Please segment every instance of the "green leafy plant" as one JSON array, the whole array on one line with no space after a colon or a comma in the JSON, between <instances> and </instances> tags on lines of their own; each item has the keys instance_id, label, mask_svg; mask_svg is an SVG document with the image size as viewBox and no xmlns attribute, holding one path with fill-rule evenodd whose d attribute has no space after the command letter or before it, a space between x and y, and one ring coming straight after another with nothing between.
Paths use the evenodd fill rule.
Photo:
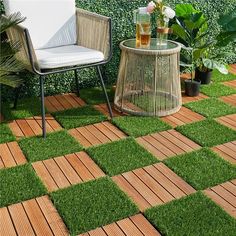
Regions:
<instances>
[{"instance_id":1,"label":"green leafy plant","mask_svg":"<svg viewBox=\"0 0 236 236\"><path fill-rule=\"evenodd\" d=\"M20 13L15 13L6 18L2 14L0 17L0 25L1 43L0 48L1 46L0 63L0 84L9 85L7 86L13 87L17 87L21 84L22 80L20 78L18 74L24 68L22 64L15 58L15 54L17 53L20 48L20 43L18 42L10 43L7 38L6 36L6 32L9 28L18 24L25 20L25 18L21 17Z\"/></svg>"}]
</instances>

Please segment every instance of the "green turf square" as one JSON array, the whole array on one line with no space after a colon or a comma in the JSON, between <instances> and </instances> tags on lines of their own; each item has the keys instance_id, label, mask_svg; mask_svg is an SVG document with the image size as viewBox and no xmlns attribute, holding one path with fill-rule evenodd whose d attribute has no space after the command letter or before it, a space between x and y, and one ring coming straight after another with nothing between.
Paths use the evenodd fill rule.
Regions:
<instances>
[{"instance_id":1,"label":"green turf square","mask_svg":"<svg viewBox=\"0 0 236 236\"><path fill-rule=\"evenodd\" d=\"M80 92L80 96L87 104L94 105L104 103L106 103L105 95L104 94L102 88L98 87L93 87L95 88L91 88L81 89ZM107 91L108 96L110 101L113 101L114 99L114 90L110 87L106 89Z\"/></svg>"},{"instance_id":2,"label":"green turf square","mask_svg":"<svg viewBox=\"0 0 236 236\"><path fill-rule=\"evenodd\" d=\"M127 138L122 140L94 147L87 149L89 154L95 161L107 174L111 176L116 175L135 169L153 164L158 162L158 160L142 147L131 138Z\"/></svg>"},{"instance_id":3,"label":"green turf square","mask_svg":"<svg viewBox=\"0 0 236 236\"><path fill-rule=\"evenodd\" d=\"M205 99L195 102L191 102L184 105L188 108L189 108L194 111L201 114L206 117L210 118L214 118L230 114L236 113L236 108L221 101L216 98L208 98L210 99Z\"/></svg>"},{"instance_id":4,"label":"green turf square","mask_svg":"<svg viewBox=\"0 0 236 236\"><path fill-rule=\"evenodd\" d=\"M40 136L37 137L25 138L19 141L19 144L24 153L29 161L34 162L39 160L43 160L72 153L77 152L82 150L82 148L80 144L71 136L65 131L58 131L60 132L56 132L48 134L46 139L44 139Z\"/></svg>"},{"instance_id":5,"label":"green turf square","mask_svg":"<svg viewBox=\"0 0 236 236\"><path fill-rule=\"evenodd\" d=\"M0 178L1 182L0 187L0 207L6 206L12 204L33 198L46 194L46 189L35 173L31 166L32 165L27 164L11 168L5 169L0 170Z\"/></svg>"},{"instance_id":6,"label":"green turf square","mask_svg":"<svg viewBox=\"0 0 236 236\"><path fill-rule=\"evenodd\" d=\"M218 70L214 70L212 74L212 76L211 80L215 82L221 82L233 80L236 80L236 75L229 73L227 75L221 74Z\"/></svg>"},{"instance_id":7,"label":"green turf square","mask_svg":"<svg viewBox=\"0 0 236 236\"><path fill-rule=\"evenodd\" d=\"M197 190L203 190L210 187L217 185L232 179L236 178L236 166L234 166L228 162L219 157L219 156L209 149L205 148L186 154L171 158L164 161L166 165L172 169L176 173L184 179Z\"/></svg>"},{"instance_id":8,"label":"green turf square","mask_svg":"<svg viewBox=\"0 0 236 236\"><path fill-rule=\"evenodd\" d=\"M53 113L53 115L58 122L65 128L68 129L70 129L87 125L101 122L102 121L107 120L107 117L97 110L90 106L83 106L83 107L66 110Z\"/></svg>"},{"instance_id":9,"label":"green turf square","mask_svg":"<svg viewBox=\"0 0 236 236\"><path fill-rule=\"evenodd\" d=\"M100 178L96 180L81 184L77 185L55 192L51 193L52 198L55 205L70 231L71 235L76 235L104 225L109 224L113 222L132 215L136 214L138 211L137 207L134 204L109 178L105 177L106 178Z\"/></svg>"},{"instance_id":10,"label":"green turf square","mask_svg":"<svg viewBox=\"0 0 236 236\"><path fill-rule=\"evenodd\" d=\"M214 97L227 96L232 94L236 94L236 89L232 88L228 86L226 86L220 83L212 83L214 84L206 85L202 85L201 88L201 92L209 96L210 97Z\"/></svg>"},{"instance_id":11,"label":"green turf square","mask_svg":"<svg viewBox=\"0 0 236 236\"><path fill-rule=\"evenodd\" d=\"M199 192L177 200L172 201L166 204L149 209L145 213L145 215L150 222L160 231L162 235L181 236L185 235L198 236L221 236L225 235L230 236L235 236L236 228L236 220L229 215L222 209L202 193Z\"/></svg>"},{"instance_id":12,"label":"green turf square","mask_svg":"<svg viewBox=\"0 0 236 236\"><path fill-rule=\"evenodd\" d=\"M10 129L7 124L3 123L1 124L0 125L0 143L10 142L15 140L15 136L12 133Z\"/></svg>"},{"instance_id":13,"label":"green turf square","mask_svg":"<svg viewBox=\"0 0 236 236\"><path fill-rule=\"evenodd\" d=\"M128 116L124 116L122 117L117 117L112 120L114 124L124 131L126 133L131 136L137 137L139 136L143 136L151 133L163 131L172 128L170 125L164 122L158 118L152 117L144 117Z\"/></svg>"},{"instance_id":14,"label":"green turf square","mask_svg":"<svg viewBox=\"0 0 236 236\"><path fill-rule=\"evenodd\" d=\"M236 131L233 130L223 125L222 125L215 121L210 119L211 120L205 120L177 127L176 130L182 133L182 134L196 142L202 146L209 147L215 146L216 145L225 143L231 141L236 140Z\"/></svg>"},{"instance_id":15,"label":"green turf square","mask_svg":"<svg viewBox=\"0 0 236 236\"><path fill-rule=\"evenodd\" d=\"M12 102L4 103L2 106L2 113L5 119L7 120L11 120L24 118L29 117L40 115L41 113L40 99L37 97L33 97L29 98L19 99L17 104L17 108L15 109L13 109L13 104Z\"/></svg>"}]
</instances>

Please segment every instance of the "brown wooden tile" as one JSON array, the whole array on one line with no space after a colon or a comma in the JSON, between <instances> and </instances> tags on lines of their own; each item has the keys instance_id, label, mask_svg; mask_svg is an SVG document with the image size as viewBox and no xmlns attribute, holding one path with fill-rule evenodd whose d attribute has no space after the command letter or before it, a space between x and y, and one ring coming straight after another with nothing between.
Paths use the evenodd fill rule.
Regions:
<instances>
[{"instance_id":1,"label":"brown wooden tile","mask_svg":"<svg viewBox=\"0 0 236 236\"><path fill-rule=\"evenodd\" d=\"M42 133L42 120L40 116L37 116L33 117L15 120L11 122L8 124L10 128L14 135L18 138L34 136L41 135ZM58 122L49 114L47 114L46 117L46 128L47 132L52 132L61 130L62 128Z\"/></svg>"},{"instance_id":2,"label":"brown wooden tile","mask_svg":"<svg viewBox=\"0 0 236 236\"><path fill-rule=\"evenodd\" d=\"M103 144L105 143L118 140L126 137L126 135L116 127L109 122L102 122L100 123L99 123L82 127L69 130L68 132L80 142L85 148L95 145Z\"/></svg>"},{"instance_id":3,"label":"brown wooden tile","mask_svg":"<svg viewBox=\"0 0 236 236\"><path fill-rule=\"evenodd\" d=\"M218 98L220 99L224 102L234 106L236 106L236 94L232 94L234 95L225 96Z\"/></svg>"},{"instance_id":4,"label":"brown wooden tile","mask_svg":"<svg viewBox=\"0 0 236 236\"><path fill-rule=\"evenodd\" d=\"M59 95L49 96L45 97L45 105L48 111L51 112L61 111L63 110L75 108L80 107L85 105L85 102L80 98L76 96L78 95L71 93L67 93L69 94L63 94Z\"/></svg>"},{"instance_id":5,"label":"brown wooden tile","mask_svg":"<svg viewBox=\"0 0 236 236\"><path fill-rule=\"evenodd\" d=\"M174 128L177 126L191 123L203 120L204 119L206 119L203 116L197 113L196 113L189 109L185 107L181 107L180 111L171 115L163 117L160 119L162 120L165 122L166 122L172 126Z\"/></svg>"},{"instance_id":6,"label":"brown wooden tile","mask_svg":"<svg viewBox=\"0 0 236 236\"><path fill-rule=\"evenodd\" d=\"M236 130L236 114L233 114L229 115L217 118L216 120L220 123L232 129Z\"/></svg>"},{"instance_id":7,"label":"brown wooden tile","mask_svg":"<svg viewBox=\"0 0 236 236\"><path fill-rule=\"evenodd\" d=\"M169 157L182 154L196 150L200 148L200 146L178 132L174 130L167 130L169 131L165 131L158 133L156 133L149 135L137 138L137 142L145 148L160 160L163 160Z\"/></svg>"},{"instance_id":8,"label":"brown wooden tile","mask_svg":"<svg viewBox=\"0 0 236 236\"><path fill-rule=\"evenodd\" d=\"M230 64L229 72L236 75L236 64L232 64L231 66Z\"/></svg>"},{"instance_id":9,"label":"brown wooden tile","mask_svg":"<svg viewBox=\"0 0 236 236\"><path fill-rule=\"evenodd\" d=\"M83 234L78 235L80 236L161 236L161 235L141 213L136 215L132 216L102 227L95 229Z\"/></svg>"},{"instance_id":10,"label":"brown wooden tile","mask_svg":"<svg viewBox=\"0 0 236 236\"><path fill-rule=\"evenodd\" d=\"M3 168L13 167L19 165L26 163L27 161L17 142L8 142L10 143L6 143L0 144L0 169Z\"/></svg>"},{"instance_id":11,"label":"brown wooden tile","mask_svg":"<svg viewBox=\"0 0 236 236\"><path fill-rule=\"evenodd\" d=\"M208 98L209 97L205 95L201 93L198 95L200 96L192 97L187 96L183 91L182 94L182 103L185 104L191 102L197 101Z\"/></svg>"},{"instance_id":12,"label":"brown wooden tile","mask_svg":"<svg viewBox=\"0 0 236 236\"><path fill-rule=\"evenodd\" d=\"M79 153L70 154L63 156L51 159L36 162L32 164L34 169L39 177L41 178L43 182L46 186L49 191L54 191L60 188L68 187L68 186L95 179L101 177L105 175L102 171L85 152L77 152Z\"/></svg>"},{"instance_id":13,"label":"brown wooden tile","mask_svg":"<svg viewBox=\"0 0 236 236\"><path fill-rule=\"evenodd\" d=\"M28 236L35 235L40 236L44 235L51 236L69 236L69 233L66 227L58 213L50 200L48 196L44 196L34 199L30 200L19 203L6 207L0 208L0 236L9 235Z\"/></svg>"},{"instance_id":14,"label":"brown wooden tile","mask_svg":"<svg viewBox=\"0 0 236 236\"><path fill-rule=\"evenodd\" d=\"M235 180L229 181L203 191L209 197L216 203L222 207L225 211L233 217L236 218L236 178Z\"/></svg>"},{"instance_id":15,"label":"brown wooden tile","mask_svg":"<svg viewBox=\"0 0 236 236\"><path fill-rule=\"evenodd\" d=\"M231 87L236 88L236 80L231 80L233 81L227 81L222 84L224 84Z\"/></svg>"},{"instance_id":16,"label":"brown wooden tile","mask_svg":"<svg viewBox=\"0 0 236 236\"><path fill-rule=\"evenodd\" d=\"M157 164L153 165L127 172L117 176L111 177L117 184L138 206L141 211L142 211L153 206L163 204L172 200L177 199L195 192L194 188L193 188L178 176L171 170L167 166L162 163Z\"/></svg>"},{"instance_id":17,"label":"brown wooden tile","mask_svg":"<svg viewBox=\"0 0 236 236\"><path fill-rule=\"evenodd\" d=\"M106 104L105 103L103 104L94 105L95 109L99 110L99 111L108 117L110 117L108 109ZM121 116L126 114L120 112L115 109L114 108L113 104L112 107L113 116L116 117Z\"/></svg>"},{"instance_id":18,"label":"brown wooden tile","mask_svg":"<svg viewBox=\"0 0 236 236\"><path fill-rule=\"evenodd\" d=\"M232 164L236 164L236 141L231 141L233 142L230 142L220 145L213 147L212 150L213 150L217 153L223 158L228 161L232 163Z\"/></svg>"}]
</instances>

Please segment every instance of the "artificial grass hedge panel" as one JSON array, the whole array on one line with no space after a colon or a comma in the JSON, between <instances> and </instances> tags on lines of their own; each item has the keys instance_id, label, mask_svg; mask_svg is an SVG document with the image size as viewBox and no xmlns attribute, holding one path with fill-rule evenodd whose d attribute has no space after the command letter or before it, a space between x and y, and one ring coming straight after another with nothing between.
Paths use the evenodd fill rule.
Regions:
<instances>
[{"instance_id":1,"label":"artificial grass hedge panel","mask_svg":"<svg viewBox=\"0 0 236 236\"><path fill-rule=\"evenodd\" d=\"M65 131L58 131L60 132L56 132L47 134L47 138L45 139L40 136L36 137L26 138L19 140L19 144L22 150L29 161L34 162L39 160L43 160L72 153L77 152L82 150L82 146L71 136Z\"/></svg>"},{"instance_id":2,"label":"artificial grass hedge panel","mask_svg":"<svg viewBox=\"0 0 236 236\"><path fill-rule=\"evenodd\" d=\"M54 204L62 217L72 235L76 235L116 221L138 213L138 209L132 201L127 197L125 193L120 190L116 185L116 184L106 177L95 180L77 185L61 190L51 193L52 201L53 199Z\"/></svg>"},{"instance_id":3,"label":"artificial grass hedge panel","mask_svg":"<svg viewBox=\"0 0 236 236\"><path fill-rule=\"evenodd\" d=\"M0 123L0 143L4 143L14 141L16 140L15 136L13 135L10 129L6 123L2 123L1 125Z\"/></svg>"},{"instance_id":4,"label":"artificial grass hedge panel","mask_svg":"<svg viewBox=\"0 0 236 236\"><path fill-rule=\"evenodd\" d=\"M219 100L216 98L207 98L209 99L204 99L199 101L193 102L188 103L184 105L186 107L196 112L201 114L206 117L210 118L214 118L230 114L236 113L236 108Z\"/></svg>"},{"instance_id":5,"label":"artificial grass hedge panel","mask_svg":"<svg viewBox=\"0 0 236 236\"><path fill-rule=\"evenodd\" d=\"M107 118L107 117L97 110L90 106L83 106L83 107L66 110L53 113L52 114L55 118L64 128L69 129L70 129L87 125L101 122L108 119Z\"/></svg>"},{"instance_id":6,"label":"artificial grass hedge panel","mask_svg":"<svg viewBox=\"0 0 236 236\"><path fill-rule=\"evenodd\" d=\"M216 97L225 96L233 94L236 94L236 89L230 87L222 84L220 83L212 83L214 84L206 85L202 85L201 88L201 92L205 94L210 97Z\"/></svg>"},{"instance_id":7,"label":"artificial grass hedge panel","mask_svg":"<svg viewBox=\"0 0 236 236\"><path fill-rule=\"evenodd\" d=\"M11 120L25 118L40 115L41 113L40 99L37 97L33 97L29 98L19 99L17 106L14 110L13 107L13 103L11 102L4 103L2 106L2 113L3 115L6 120Z\"/></svg>"},{"instance_id":8,"label":"artificial grass hedge panel","mask_svg":"<svg viewBox=\"0 0 236 236\"><path fill-rule=\"evenodd\" d=\"M126 116L122 116L124 117L119 117L113 118L112 122L126 133L131 136L137 137L139 136L143 136L151 133L158 132L170 129L172 128L170 125L157 118L153 117L144 117Z\"/></svg>"},{"instance_id":9,"label":"artificial grass hedge panel","mask_svg":"<svg viewBox=\"0 0 236 236\"><path fill-rule=\"evenodd\" d=\"M229 73L227 75L221 74L218 70L214 70L212 74L212 76L211 80L215 82L221 82L233 80L236 80L236 75Z\"/></svg>"},{"instance_id":10,"label":"artificial grass hedge panel","mask_svg":"<svg viewBox=\"0 0 236 236\"><path fill-rule=\"evenodd\" d=\"M0 207L2 207L19 202L40 196L41 196L47 193L46 189L36 174L31 166L32 165L27 164L11 168L0 170L0 178L1 182L0 187Z\"/></svg>"},{"instance_id":11,"label":"artificial grass hedge panel","mask_svg":"<svg viewBox=\"0 0 236 236\"><path fill-rule=\"evenodd\" d=\"M120 174L135 169L153 164L158 162L158 160L142 147L132 138L128 138L114 142L87 149L87 151L91 157L107 174L111 176Z\"/></svg>"},{"instance_id":12,"label":"artificial grass hedge panel","mask_svg":"<svg viewBox=\"0 0 236 236\"><path fill-rule=\"evenodd\" d=\"M169 203L149 209L145 213L145 215L150 222L164 235L178 236L182 235L201 236L205 235L210 236L220 236L224 235L231 236L235 236L236 228L236 220L229 215L221 208L212 201L201 192L196 193L188 196L177 200L172 201Z\"/></svg>"},{"instance_id":13,"label":"artificial grass hedge panel","mask_svg":"<svg viewBox=\"0 0 236 236\"><path fill-rule=\"evenodd\" d=\"M233 179L236 178L236 167L221 158L215 153L209 149L205 148L196 151L175 157L165 160L164 163L176 173L196 189L199 190L203 190Z\"/></svg>"},{"instance_id":14,"label":"artificial grass hedge panel","mask_svg":"<svg viewBox=\"0 0 236 236\"><path fill-rule=\"evenodd\" d=\"M225 126L220 124L214 120L208 119L206 120L205 120L177 127L176 130L180 132L187 137L191 139L202 146L207 147L211 147L220 144L226 143L231 141L236 140L236 131L233 130Z\"/></svg>"}]
</instances>

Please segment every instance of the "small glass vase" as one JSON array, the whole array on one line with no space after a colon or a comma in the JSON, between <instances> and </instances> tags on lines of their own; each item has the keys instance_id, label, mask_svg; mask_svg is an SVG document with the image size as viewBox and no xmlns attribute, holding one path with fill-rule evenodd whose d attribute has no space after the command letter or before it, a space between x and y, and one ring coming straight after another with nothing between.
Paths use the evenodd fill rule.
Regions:
<instances>
[{"instance_id":1,"label":"small glass vase","mask_svg":"<svg viewBox=\"0 0 236 236\"><path fill-rule=\"evenodd\" d=\"M166 47L167 46L168 34L169 33L168 22L161 20L157 20L157 46L164 47Z\"/></svg>"}]
</instances>

